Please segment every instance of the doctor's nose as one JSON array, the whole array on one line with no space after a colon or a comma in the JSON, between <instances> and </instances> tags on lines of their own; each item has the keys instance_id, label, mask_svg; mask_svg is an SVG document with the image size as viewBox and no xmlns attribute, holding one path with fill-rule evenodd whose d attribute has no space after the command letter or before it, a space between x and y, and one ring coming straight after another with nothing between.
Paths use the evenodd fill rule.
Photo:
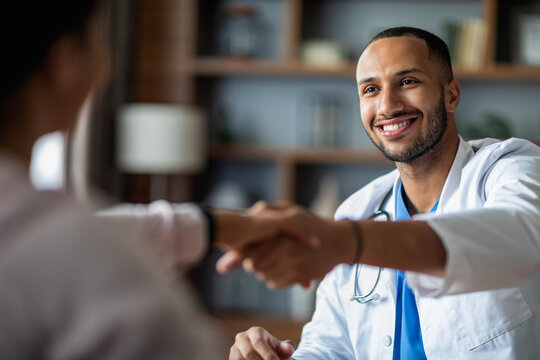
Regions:
<instances>
[{"instance_id":1,"label":"doctor's nose","mask_svg":"<svg viewBox=\"0 0 540 360\"><path fill-rule=\"evenodd\" d=\"M384 89L379 97L378 111L378 115L387 117L403 111L405 107L403 102L397 92L391 89Z\"/></svg>"}]
</instances>

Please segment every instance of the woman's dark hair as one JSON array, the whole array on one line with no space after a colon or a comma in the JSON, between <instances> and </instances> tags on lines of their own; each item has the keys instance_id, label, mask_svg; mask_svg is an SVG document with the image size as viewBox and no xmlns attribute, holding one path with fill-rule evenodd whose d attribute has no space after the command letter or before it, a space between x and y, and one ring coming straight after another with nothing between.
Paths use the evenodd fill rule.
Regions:
<instances>
[{"instance_id":1,"label":"woman's dark hair","mask_svg":"<svg viewBox=\"0 0 540 360\"><path fill-rule=\"evenodd\" d=\"M441 64L441 81L445 84L453 79L453 74L450 55L448 47L444 41L437 36L425 30L412 27L395 27L384 30L380 32L372 38L368 45L377 40L386 38L399 37L407 35L411 35L422 40L424 40L428 48L430 56L436 59Z\"/></svg>"},{"instance_id":2,"label":"woman's dark hair","mask_svg":"<svg viewBox=\"0 0 540 360\"><path fill-rule=\"evenodd\" d=\"M2 49L2 55L0 59L0 100L3 100L23 82L44 60L52 44L62 35L68 33L84 33L88 19L93 11L102 0L11 0L4 3L0 11L0 45Z\"/></svg>"}]
</instances>

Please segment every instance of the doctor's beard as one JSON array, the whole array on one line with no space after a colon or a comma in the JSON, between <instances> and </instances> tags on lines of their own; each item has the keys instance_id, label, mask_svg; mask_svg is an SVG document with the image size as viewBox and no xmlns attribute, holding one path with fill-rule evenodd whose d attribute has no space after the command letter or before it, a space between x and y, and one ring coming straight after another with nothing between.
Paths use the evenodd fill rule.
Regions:
<instances>
[{"instance_id":1,"label":"doctor's beard","mask_svg":"<svg viewBox=\"0 0 540 360\"><path fill-rule=\"evenodd\" d=\"M367 135L376 147L382 152L385 157L394 162L400 162L407 163L412 161L427 153L435 147L441 140L447 128L447 118L444 95L442 93L438 103L438 104L427 111L427 119L429 122L428 134L424 136L420 135L410 147L398 153L391 153L382 142L378 143L366 130ZM401 115L400 113L395 116Z\"/></svg>"}]
</instances>

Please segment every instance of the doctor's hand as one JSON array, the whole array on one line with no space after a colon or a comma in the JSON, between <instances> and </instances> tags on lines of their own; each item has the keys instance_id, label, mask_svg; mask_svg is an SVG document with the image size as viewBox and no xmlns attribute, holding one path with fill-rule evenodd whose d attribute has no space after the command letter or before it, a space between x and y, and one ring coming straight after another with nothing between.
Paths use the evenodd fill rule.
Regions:
<instances>
[{"instance_id":1,"label":"doctor's hand","mask_svg":"<svg viewBox=\"0 0 540 360\"><path fill-rule=\"evenodd\" d=\"M262 242L244 249L228 251L218 262L217 267L218 271L225 273L241 265L249 272L254 273L259 280L266 282L269 287L275 289L298 283L305 287L309 286L312 280L323 278L336 264L352 261L355 253L357 244L354 240L354 229L348 221L336 221L319 217L298 206L273 207L269 206L260 208L253 214L253 218L263 218L274 223L275 228L286 229L295 228L297 232L305 232L318 239L318 246L308 248L289 236L277 236L272 241Z\"/></svg>"},{"instance_id":2,"label":"doctor's hand","mask_svg":"<svg viewBox=\"0 0 540 360\"><path fill-rule=\"evenodd\" d=\"M229 360L283 360L290 359L295 348L292 341L288 340L282 341L273 336L263 328L259 327L252 327L244 332L239 333L236 335L235 342L231 348L229 355Z\"/></svg>"}]
</instances>

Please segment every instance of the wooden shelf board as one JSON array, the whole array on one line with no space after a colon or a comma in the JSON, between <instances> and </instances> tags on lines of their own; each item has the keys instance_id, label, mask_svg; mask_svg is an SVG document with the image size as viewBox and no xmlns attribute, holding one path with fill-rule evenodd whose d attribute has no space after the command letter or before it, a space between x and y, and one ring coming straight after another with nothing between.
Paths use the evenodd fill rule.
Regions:
<instances>
[{"instance_id":1,"label":"wooden shelf board","mask_svg":"<svg viewBox=\"0 0 540 360\"><path fill-rule=\"evenodd\" d=\"M536 66L513 65L507 64L498 64L500 65L491 66L481 70L456 69L455 72L456 77L461 80L493 80L516 81L536 81L540 80L540 67Z\"/></svg>"},{"instance_id":2,"label":"wooden shelf board","mask_svg":"<svg viewBox=\"0 0 540 360\"><path fill-rule=\"evenodd\" d=\"M275 60L241 60L214 58L200 58L195 60L190 64L186 66L186 70L201 76L220 76L233 75L256 76L319 76L342 77L355 77L356 64L352 62L333 66L329 66L309 64L298 61L296 62L292 61L288 62ZM454 74L458 80L501 80L536 81L540 80L540 66L529 66L500 64L490 66L480 69L470 69L458 67L454 68Z\"/></svg>"},{"instance_id":3,"label":"wooden shelf board","mask_svg":"<svg viewBox=\"0 0 540 360\"><path fill-rule=\"evenodd\" d=\"M354 76L356 64L350 63L346 63L332 66L324 65L307 64L302 62L270 60L243 60L212 58L201 58L196 60L191 64L190 68L195 74L202 75L216 76L225 75L251 75L270 76L274 75L289 76L320 76L349 77Z\"/></svg>"},{"instance_id":4,"label":"wooden shelf board","mask_svg":"<svg viewBox=\"0 0 540 360\"><path fill-rule=\"evenodd\" d=\"M355 163L384 164L392 165L379 151L354 148L288 148L266 147L250 145L225 145L217 144L210 147L209 154L211 159L231 159L253 161L279 161L303 164Z\"/></svg>"}]
</instances>

